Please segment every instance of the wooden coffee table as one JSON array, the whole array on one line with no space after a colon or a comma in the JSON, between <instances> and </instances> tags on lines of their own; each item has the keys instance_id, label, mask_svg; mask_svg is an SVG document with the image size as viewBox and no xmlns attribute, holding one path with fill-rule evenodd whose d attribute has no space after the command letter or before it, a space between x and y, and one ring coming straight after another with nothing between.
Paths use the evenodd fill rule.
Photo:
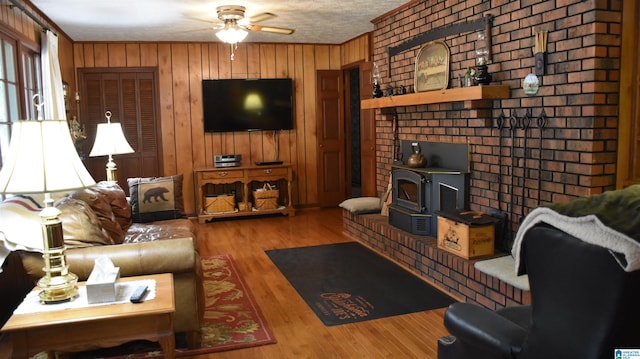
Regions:
<instances>
[{"instance_id":1,"label":"wooden coffee table","mask_svg":"<svg viewBox=\"0 0 640 359\"><path fill-rule=\"evenodd\" d=\"M154 299L137 304L129 303L121 303L51 311L47 311L25 314L14 314L1 330L10 334L13 345L13 358L27 358L31 355L44 351L76 352L103 347L110 347L136 340L146 340L159 342L166 358L175 358L175 342L173 330L173 321L175 306L172 273L155 275L121 278L120 282L152 279L156 280L156 295Z\"/></svg>"}]
</instances>

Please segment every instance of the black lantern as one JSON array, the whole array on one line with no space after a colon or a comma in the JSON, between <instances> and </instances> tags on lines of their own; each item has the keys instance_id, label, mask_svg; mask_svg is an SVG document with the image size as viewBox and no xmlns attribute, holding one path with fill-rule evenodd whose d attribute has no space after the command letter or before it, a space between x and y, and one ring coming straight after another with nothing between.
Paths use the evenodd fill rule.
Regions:
<instances>
[{"instance_id":1,"label":"black lantern","mask_svg":"<svg viewBox=\"0 0 640 359\"><path fill-rule=\"evenodd\" d=\"M475 77L476 83L486 85L490 84L492 80L492 76L488 71L488 51L486 47L485 35L484 31L478 31L478 37L476 51L476 73Z\"/></svg>"},{"instance_id":2,"label":"black lantern","mask_svg":"<svg viewBox=\"0 0 640 359\"><path fill-rule=\"evenodd\" d=\"M372 97L375 98L379 98L383 96L383 91L381 90L379 80L380 82L380 74L378 66L375 62L373 63L374 69L374 70L372 74L373 80L373 88Z\"/></svg>"}]
</instances>

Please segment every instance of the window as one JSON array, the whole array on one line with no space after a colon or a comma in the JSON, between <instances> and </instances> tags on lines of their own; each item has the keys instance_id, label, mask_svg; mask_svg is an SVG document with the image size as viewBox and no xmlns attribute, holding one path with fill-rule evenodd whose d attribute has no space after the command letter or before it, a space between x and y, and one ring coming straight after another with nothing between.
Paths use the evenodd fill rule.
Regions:
<instances>
[{"instance_id":1,"label":"window","mask_svg":"<svg viewBox=\"0 0 640 359\"><path fill-rule=\"evenodd\" d=\"M11 124L15 121L22 119L35 118L36 114L32 99L33 95L41 92L41 81L40 54L29 47L23 45L16 39L0 31L0 169L6 160L11 134Z\"/></svg>"},{"instance_id":2,"label":"window","mask_svg":"<svg viewBox=\"0 0 640 359\"><path fill-rule=\"evenodd\" d=\"M18 84L16 64L16 42L3 37L0 40L0 156L0 165L5 162L8 150L10 135L10 123L19 119L19 113Z\"/></svg>"},{"instance_id":3,"label":"window","mask_svg":"<svg viewBox=\"0 0 640 359\"><path fill-rule=\"evenodd\" d=\"M41 78L41 63L39 54L23 48L22 53L23 77L25 106L24 107L25 111L25 119L35 119L37 115L32 99L35 94L41 93L40 89L42 89ZM40 102L42 102L43 98L40 98Z\"/></svg>"}]
</instances>

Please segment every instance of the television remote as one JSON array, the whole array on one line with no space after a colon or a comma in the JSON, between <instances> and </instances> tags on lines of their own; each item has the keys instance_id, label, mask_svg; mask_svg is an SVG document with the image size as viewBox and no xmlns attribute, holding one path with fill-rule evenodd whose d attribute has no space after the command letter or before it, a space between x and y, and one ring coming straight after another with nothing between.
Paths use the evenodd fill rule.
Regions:
<instances>
[{"instance_id":1,"label":"television remote","mask_svg":"<svg viewBox=\"0 0 640 359\"><path fill-rule=\"evenodd\" d=\"M133 303L141 303L146 295L148 291L148 286L144 285L137 287L136 289L132 295L131 294L130 301Z\"/></svg>"}]
</instances>

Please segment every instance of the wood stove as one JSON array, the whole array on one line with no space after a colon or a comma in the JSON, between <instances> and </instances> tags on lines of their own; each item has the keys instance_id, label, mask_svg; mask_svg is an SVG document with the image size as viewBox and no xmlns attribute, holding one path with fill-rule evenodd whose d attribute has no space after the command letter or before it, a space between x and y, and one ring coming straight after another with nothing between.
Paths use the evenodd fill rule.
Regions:
<instances>
[{"instance_id":1,"label":"wood stove","mask_svg":"<svg viewBox=\"0 0 640 359\"><path fill-rule=\"evenodd\" d=\"M394 206L403 208L410 211L418 213L423 213L426 211L425 198L426 200L425 191L429 190L430 184L428 179L421 173L409 169L399 168L392 168L392 202Z\"/></svg>"},{"instance_id":2,"label":"wood stove","mask_svg":"<svg viewBox=\"0 0 640 359\"><path fill-rule=\"evenodd\" d=\"M392 203L389 209L389 224L413 234L437 236L437 211L451 211L457 209L468 209L469 199L468 193L469 183L468 161L469 155L468 144L449 144L426 142L421 142L421 148L426 149L429 160L426 167L414 168L398 164L392 166ZM441 163L451 165L451 167L440 166Z\"/></svg>"}]
</instances>

